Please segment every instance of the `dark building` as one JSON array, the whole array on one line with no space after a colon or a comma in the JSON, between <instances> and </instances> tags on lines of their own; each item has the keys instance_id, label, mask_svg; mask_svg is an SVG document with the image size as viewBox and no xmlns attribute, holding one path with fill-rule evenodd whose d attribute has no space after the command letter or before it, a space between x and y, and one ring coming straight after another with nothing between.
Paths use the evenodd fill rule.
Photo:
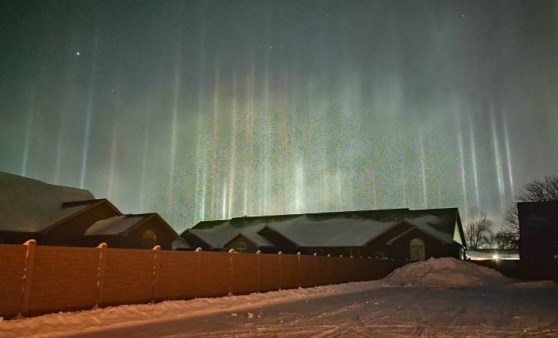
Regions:
<instances>
[{"instance_id":1,"label":"dark building","mask_svg":"<svg viewBox=\"0 0 558 338\"><path fill-rule=\"evenodd\" d=\"M165 220L155 213L142 214L120 215L100 220L87 228L83 235L84 239L84 244L91 246L95 246L104 241L109 247L150 249L157 245L163 249L172 250L172 244L179 236Z\"/></svg>"},{"instance_id":2,"label":"dark building","mask_svg":"<svg viewBox=\"0 0 558 338\"><path fill-rule=\"evenodd\" d=\"M36 180L0 172L0 244L21 244L30 239L36 240L39 245L78 246L95 246L104 241L111 247L132 248L151 248L156 245L160 245L162 249L172 249L172 242L179 238L178 234L157 214L123 215L108 199L94 199L90 191L47 184Z\"/></svg>"},{"instance_id":3,"label":"dark building","mask_svg":"<svg viewBox=\"0 0 558 338\"><path fill-rule=\"evenodd\" d=\"M520 230L519 251L521 260L532 260L545 261L558 260L558 201L551 201L547 202L523 202L517 204Z\"/></svg>"},{"instance_id":4,"label":"dark building","mask_svg":"<svg viewBox=\"0 0 558 338\"><path fill-rule=\"evenodd\" d=\"M403 209L357 211L234 218L230 220L210 221L201 222L192 228L185 231L180 235L193 247L200 247L205 250L225 250L234 249L239 252L253 252L274 253L278 252L341 256L357 256L414 260L423 260L428 258L449 256L463 259L466 248L466 244L459 214L456 208L444 209L415 210Z\"/></svg>"}]
</instances>

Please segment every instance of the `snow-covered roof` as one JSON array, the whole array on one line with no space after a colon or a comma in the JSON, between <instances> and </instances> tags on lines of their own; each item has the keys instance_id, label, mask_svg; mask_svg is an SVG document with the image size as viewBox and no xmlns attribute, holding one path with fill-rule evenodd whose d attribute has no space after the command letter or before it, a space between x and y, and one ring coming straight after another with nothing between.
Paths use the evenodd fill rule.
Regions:
<instances>
[{"instance_id":1,"label":"snow-covered roof","mask_svg":"<svg viewBox=\"0 0 558 338\"><path fill-rule=\"evenodd\" d=\"M300 247L318 247L339 246L348 247L363 246L401 222L406 222L418 229L446 243L452 243L458 213L456 208L447 209L412 210L406 209L353 211L324 213L284 215L253 217L243 217L226 220L201 222L193 228L185 231L194 235L215 248L221 248L232 239L241 234L259 246L274 246L259 233L266 228L278 233Z\"/></svg>"},{"instance_id":2,"label":"snow-covered roof","mask_svg":"<svg viewBox=\"0 0 558 338\"><path fill-rule=\"evenodd\" d=\"M198 237L208 244L215 248L223 248L225 244L226 244L239 235L242 235L258 246L275 246L265 238L257 233L265 227L264 222L255 222L248 225L239 225L229 221L223 221L211 228L193 229L186 230L185 233L191 233Z\"/></svg>"},{"instance_id":3,"label":"snow-covered roof","mask_svg":"<svg viewBox=\"0 0 558 338\"><path fill-rule=\"evenodd\" d=\"M64 202L86 200L94 200L93 194L86 190L54 185L48 184L37 180L10 174L4 172L0 172L0 231L25 232L38 232L59 221L75 213L88 207L88 203L76 204L70 204L64 205Z\"/></svg>"},{"instance_id":4,"label":"snow-covered roof","mask_svg":"<svg viewBox=\"0 0 558 338\"><path fill-rule=\"evenodd\" d=\"M86 236L94 236L113 235L117 235L126 232L139 223L146 219L146 215L122 215L120 216L116 216L98 221L88 228L84 234Z\"/></svg>"},{"instance_id":5,"label":"snow-covered roof","mask_svg":"<svg viewBox=\"0 0 558 338\"><path fill-rule=\"evenodd\" d=\"M337 217L320 220L313 219L306 215L302 215L293 219L286 221L268 224L267 227L281 234L299 246L304 247L317 247L340 246L348 247L353 246L362 246L372 239L378 236L398 223L394 221L386 221L382 222L369 219L357 218Z\"/></svg>"}]
</instances>

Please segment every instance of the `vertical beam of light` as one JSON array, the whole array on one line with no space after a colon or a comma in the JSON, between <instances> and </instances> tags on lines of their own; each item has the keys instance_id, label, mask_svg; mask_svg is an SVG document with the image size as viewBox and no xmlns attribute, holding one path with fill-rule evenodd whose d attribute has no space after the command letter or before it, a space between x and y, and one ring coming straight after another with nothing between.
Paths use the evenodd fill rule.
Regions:
<instances>
[{"instance_id":1,"label":"vertical beam of light","mask_svg":"<svg viewBox=\"0 0 558 338\"><path fill-rule=\"evenodd\" d=\"M504 115L504 119L503 123L504 127L504 138L506 158L507 170L508 177L511 196L513 198L515 194L514 189L514 183L512 166L512 162L509 137L508 126L506 115Z\"/></svg>"},{"instance_id":2,"label":"vertical beam of light","mask_svg":"<svg viewBox=\"0 0 558 338\"><path fill-rule=\"evenodd\" d=\"M372 193L372 209L379 209L378 205L377 188L377 183L375 170L371 170L371 175Z\"/></svg>"},{"instance_id":3,"label":"vertical beam of light","mask_svg":"<svg viewBox=\"0 0 558 338\"><path fill-rule=\"evenodd\" d=\"M478 170L477 155L475 137L473 123L471 115L469 115L469 137L471 156L473 175L473 181L475 189L475 193L476 211L479 212L480 210L480 198L479 191Z\"/></svg>"},{"instance_id":4,"label":"vertical beam of light","mask_svg":"<svg viewBox=\"0 0 558 338\"><path fill-rule=\"evenodd\" d=\"M84 136L82 152L82 157L80 181L80 188L84 188L85 184L85 180L87 172L88 156L90 139L91 123L95 98L95 85L96 63L99 39L100 34L98 29L96 29L94 37L93 50L91 62L91 68L89 78L89 88L87 105L86 109L85 124Z\"/></svg>"},{"instance_id":5,"label":"vertical beam of light","mask_svg":"<svg viewBox=\"0 0 558 338\"><path fill-rule=\"evenodd\" d=\"M179 116L178 112L179 108L179 99L181 88L181 56L180 39L179 41L175 57L174 74L173 92L171 112L172 113L171 138L170 160L168 173L169 177L169 182L167 190L167 203L166 208L168 213L170 213L173 206L171 201L175 200L176 168L177 164L176 162L177 158L178 136Z\"/></svg>"},{"instance_id":6,"label":"vertical beam of light","mask_svg":"<svg viewBox=\"0 0 558 338\"><path fill-rule=\"evenodd\" d=\"M247 215L251 210L249 201L253 199L253 196L251 188L254 188L254 179L252 176L254 169L251 163L255 163L254 144L254 133L255 129L254 116L255 103L254 99L255 95L255 86L254 82L255 76L255 64L253 58L252 60L250 69L246 84L246 103L247 105L245 113L244 128L244 134L243 139L245 140L244 147L247 151L247 155L248 161L244 164L243 183L244 187L243 196L243 215Z\"/></svg>"},{"instance_id":7,"label":"vertical beam of light","mask_svg":"<svg viewBox=\"0 0 558 338\"><path fill-rule=\"evenodd\" d=\"M145 189L147 176L148 152L150 141L150 135L149 120L145 125L144 135L143 140L142 160L141 173L140 200L140 208L142 212L146 209L145 201L145 197L146 193Z\"/></svg>"},{"instance_id":8,"label":"vertical beam of light","mask_svg":"<svg viewBox=\"0 0 558 338\"><path fill-rule=\"evenodd\" d=\"M426 165L426 155L424 141L424 131L422 125L419 129L419 135L420 157L421 168L422 184L422 190L423 204L423 208L426 209L428 204L427 180Z\"/></svg>"},{"instance_id":9,"label":"vertical beam of light","mask_svg":"<svg viewBox=\"0 0 558 338\"><path fill-rule=\"evenodd\" d=\"M208 168L207 164L204 164L203 166L202 183L203 181L201 194L200 209L200 219L203 220L205 219L206 211L206 204L207 190L207 186L206 181L207 183Z\"/></svg>"},{"instance_id":10,"label":"vertical beam of light","mask_svg":"<svg viewBox=\"0 0 558 338\"><path fill-rule=\"evenodd\" d=\"M117 133L118 135L116 123L112 129L111 151L110 160L109 178L108 185L108 191L107 195L109 199L112 199L113 188L114 184L115 168L116 159L117 139Z\"/></svg>"},{"instance_id":11,"label":"vertical beam of light","mask_svg":"<svg viewBox=\"0 0 558 338\"><path fill-rule=\"evenodd\" d=\"M305 181L304 164L304 160L299 160L295 168L295 212L298 213L302 212L304 210L305 194L304 187Z\"/></svg>"},{"instance_id":12,"label":"vertical beam of light","mask_svg":"<svg viewBox=\"0 0 558 338\"><path fill-rule=\"evenodd\" d=\"M211 183L210 198L211 208L210 213L216 214L219 209L218 194L220 187L220 180L218 164L219 159L218 148L220 144L219 135L220 134L219 125L220 86L220 76L218 63L217 61L214 72L213 87L213 99L212 128L211 151L211 166L210 177Z\"/></svg>"},{"instance_id":13,"label":"vertical beam of light","mask_svg":"<svg viewBox=\"0 0 558 338\"><path fill-rule=\"evenodd\" d=\"M194 222L200 221L205 219L205 186L207 182L206 179L206 160L204 142L205 133L203 127L203 117L205 90L205 58L206 60L205 45L206 24L205 15L205 8L203 8L201 15L201 26L199 38L199 65L198 70L199 74L198 78L197 109L197 125L196 134L197 138L196 161L196 183L195 206L195 214L197 218Z\"/></svg>"},{"instance_id":14,"label":"vertical beam of light","mask_svg":"<svg viewBox=\"0 0 558 338\"><path fill-rule=\"evenodd\" d=\"M21 176L27 176L30 149L34 122L35 114L36 88L35 84L31 90L29 105L26 115L25 126L25 134L22 153L21 171L20 172Z\"/></svg>"},{"instance_id":15,"label":"vertical beam of light","mask_svg":"<svg viewBox=\"0 0 558 338\"><path fill-rule=\"evenodd\" d=\"M271 175L273 174L271 168L271 163L272 134L272 122L270 118L270 86L269 53L266 53L265 63L264 84L264 92L263 98L264 102L263 107L264 111L262 112L264 117L263 123L264 131L264 148L263 154L264 158L263 169L263 186L264 190L263 197L263 210L259 210L263 214L268 214L269 210L269 206L268 204L271 199L270 195Z\"/></svg>"},{"instance_id":16,"label":"vertical beam of light","mask_svg":"<svg viewBox=\"0 0 558 338\"><path fill-rule=\"evenodd\" d=\"M466 176L465 167L465 158L464 151L463 138L460 126L459 125L457 129L458 133L458 141L460 168L460 174L462 191L463 195L464 207L464 214L469 215L468 197L467 188Z\"/></svg>"},{"instance_id":17,"label":"vertical beam of light","mask_svg":"<svg viewBox=\"0 0 558 338\"><path fill-rule=\"evenodd\" d=\"M236 93L238 84L237 79L236 72L233 77L233 93L231 105L232 123L232 128L230 146L231 149L230 154L229 168L228 197L228 207L227 205L228 215L230 216L234 207L233 203L234 199L235 190L234 188L236 179L237 151L238 126L237 115L238 106L237 105L237 93Z\"/></svg>"},{"instance_id":18,"label":"vertical beam of light","mask_svg":"<svg viewBox=\"0 0 558 338\"><path fill-rule=\"evenodd\" d=\"M64 124L62 120L62 125L59 130L57 140L57 144L55 168L54 183L56 185L60 184L60 174L62 166L62 155L64 128Z\"/></svg>"},{"instance_id":19,"label":"vertical beam of light","mask_svg":"<svg viewBox=\"0 0 558 338\"><path fill-rule=\"evenodd\" d=\"M227 202L227 195L228 197L227 190L227 186L226 182L223 182L223 186L222 191L223 191L222 195L221 212L221 219L228 219L227 210L228 203Z\"/></svg>"},{"instance_id":20,"label":"vertical beam of light","mask_svg":"<svg viewBox=\"0 0 558 338\"><path fill-rule=\"evenodd\" d=\"M494 110L491 105L490 110L490 119L492 136L492 140L494 149L495 159L495 166L497 177L499 193L500 210L503 215L504 211L504 205L505 187L504 183L502 163L496 127L495 114Z\"/></svg>"},{"instance_id":21,"label":"vertical beam of light","mask_svg":"<svg viewBox=\"0 0 558 338\"><path fill-rule=\"evenodd\" d=\"M206 155L204 151L205 145L202 135L204 135L203 127L202 122L201 99L201 95L199 95L200 105L198 113L197 122L197 142L196 157L197 161L196 166L196 198L195 205L197 218L196 222L205 219L205 197L206 189L205 189L207 181L206 180Z\"/></svg>"}]
</instances>

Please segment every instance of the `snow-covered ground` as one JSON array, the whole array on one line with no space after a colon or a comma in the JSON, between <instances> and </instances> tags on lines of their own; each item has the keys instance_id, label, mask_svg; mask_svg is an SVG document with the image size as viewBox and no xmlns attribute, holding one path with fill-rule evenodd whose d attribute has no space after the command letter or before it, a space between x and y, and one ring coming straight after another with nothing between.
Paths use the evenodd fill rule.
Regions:
<instances>
[{"instance_id":1,"label":"snow-covered ground","mask_svg":"<svg viewBox=\"0 0 558 338\"><path fill-rule=\"evenodd\" d=\"M407 265L382 280L343 284L238 296L162 302L157 304L121 306L82 312L52 314L33 318L0 321L0 337L23 337L27 336L46 337L74 336L85 337L253 337L276 336L303 337L345 336L356 337L379 336L462 336L467 337L490 336L558 336L558 284L550 281L526 282L509 279L492 270L469 263L446 258Z\"/></svg>"}]
</instances>

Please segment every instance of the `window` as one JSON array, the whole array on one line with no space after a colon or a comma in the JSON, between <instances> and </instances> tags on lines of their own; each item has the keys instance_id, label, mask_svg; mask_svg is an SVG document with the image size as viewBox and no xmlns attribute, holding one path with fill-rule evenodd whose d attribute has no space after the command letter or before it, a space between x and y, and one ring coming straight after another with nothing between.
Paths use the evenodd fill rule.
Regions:
<instances>
[{"instance_id":1,"label":"window","mask_svg":"<svg viewBox=\"0 0 558 338\"><path fill-rule=\"evenodd\" d=\"M239 253L246 253L247 251L247 246L245 242L243 241L238 241L235 246L234 250Z\"/></svg>"},{"instance_id":2,"label":"window","mask_svg":"<svg viewBox=\"0 0 558 338\"><path fill-rule=\"evenodd\" d=\"M421 261L425 260L425 246L424 241L418 238L415 238L410 241L410 260L413 261Z\"/></svg>"},{"instance_id":3,"label":"window","mask_svg":"<svg viewBox=\"0 0 558 338\"><path fill-rule=\"evenodd\" d=\"M157 237L154 231L150 229L146 229L148 230L145 230L142 236L142 248L148 248L150 249L154 247L157 243Z\"/></svg>"}]
</instances>

